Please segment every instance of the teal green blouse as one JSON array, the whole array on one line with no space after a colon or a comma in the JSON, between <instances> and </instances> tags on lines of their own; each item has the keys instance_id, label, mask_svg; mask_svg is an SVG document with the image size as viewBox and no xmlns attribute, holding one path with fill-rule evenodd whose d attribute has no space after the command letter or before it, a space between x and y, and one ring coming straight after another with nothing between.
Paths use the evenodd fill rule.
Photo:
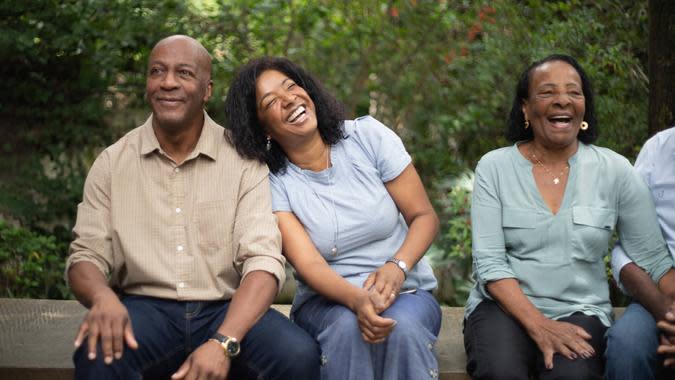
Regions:
<instances>
[{"instance_id":1,"label":"teal green blouse","mask_svg":"<svg viewBox=\"0 0 675 380\"><path fill-rule=\"evenodd\" d=\"M560 211L554 215L541 197L532 174L532 164L518 151L517 144L490 152L482 157L476 168L471 210L472 220L473 265L475 285L471 292L465 308L466 318L482 300L491 298L485 288L486 283L503 278L516 278L526 296L547 318L557 319L578 312L598 317L604 325L610 326L612 312L604 260L608 252L608 242L616 226L626 253L657 282L674 264L661 235L649 190L644 182L625 158L608 149L579 143L578 151L569 159L569 175Z\"/></svg>"}]
</instances>

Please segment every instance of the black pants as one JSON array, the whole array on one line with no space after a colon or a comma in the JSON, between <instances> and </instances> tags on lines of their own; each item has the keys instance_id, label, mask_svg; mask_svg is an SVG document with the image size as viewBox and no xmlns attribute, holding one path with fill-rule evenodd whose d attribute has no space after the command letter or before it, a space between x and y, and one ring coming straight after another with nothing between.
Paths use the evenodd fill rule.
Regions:
<instances>
[{"instance_id":1,"label":"black pants","mask_svg":"<svg viewBox=\"0 0 675 380\"><path fill-rule=\"evenodd\" d=\"M591 359L578 358L572 361L557 353L553 358L553 369L549 370L545 368L543 355L536 344L529 336L519 322L507 314L493 301L485 300L474 310L465 322L464 331L464 340L467 357L467 371L473 379L526 379L530 378L551 380L556 379L582 380L587 379L602 379L604 366L603 355L605 348L605 333L607 328L595 317L577 313L559 320L577 325L585 329L592 337L590 342L596 353Z\"/></svg>"}]
</instances>

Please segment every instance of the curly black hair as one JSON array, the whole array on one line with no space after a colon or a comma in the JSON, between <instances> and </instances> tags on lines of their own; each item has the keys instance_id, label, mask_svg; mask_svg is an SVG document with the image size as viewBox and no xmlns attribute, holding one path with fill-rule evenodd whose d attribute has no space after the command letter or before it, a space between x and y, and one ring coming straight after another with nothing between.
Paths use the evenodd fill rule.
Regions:
<instances>
[{"instance_id":1,"label":"curly black hair","mask_svg":"<svg viewBox=\"0 0 675 380\"><path fill-rule=\"evenodd\" d=\"M241 67L232 81L225 100L225 126L230 131L226 135L241 156L246 158L255 159L267 164L272 173L284 172L288 163L286 155L279 145L273 141L270 151L266 150L266 134L263 126L257 118L256 97L256 80L264 71L275 70L285 74L306 91L314 103L320 136L326 145L334 145L344 137L343 123L345 119L344 106L331 95L313 75L298 65L286 58L280 57L262 57L253 60Z\"/></svg>"},{"instance_id":2,"label":"curly black hair","mask_svg":"<svg viewBox=\"0 0 675 380\"><path fill-rule=\"evenodd\" d=\"M580 130L577 137L579 141L589 144L594 142L598 136L597 121L594 106L594 95L591 83L587 75L581 66L573 57L562 54L553 54L531 64L521 75L516 87L516 92L508 120L507 125L506 137L509 141L514 142L533 139L533 135L532 128L524 129L525 118L522 109L523 102L529 97L529 87L532 71L545 63L553 61L562 61L572 66L577 72L580 77L585 101L585 110L584 119L588 124L588 129L584 130Z\"/></svg>"}]
</instances>

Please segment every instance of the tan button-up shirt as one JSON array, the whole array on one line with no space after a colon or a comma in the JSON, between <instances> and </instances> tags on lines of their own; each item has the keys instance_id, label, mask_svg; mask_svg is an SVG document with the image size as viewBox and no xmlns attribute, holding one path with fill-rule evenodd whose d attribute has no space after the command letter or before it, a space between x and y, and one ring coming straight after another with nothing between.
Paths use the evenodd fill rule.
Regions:
<instances>
[{"instance_id":1,"label":"tan button-up shirt","mask_svg":"<svg viewBox=\"0 0 675 380\"><path fill-rule=\"evenodd\" d=\"M65 273L76 262L89 261L98 267L109 279L111 285L127 293L179 300L213 300L230 299L244 276L252 271L263 270L273 274L282 286L285 276L280 235L271 207L267 168L258 162L242 159L224 137L225 130L205 114L205 122L195 149L181 165L177 165L162 150L152 128L152 116L141 126L133 130L102 152L91 167L85 185L83 202L79 204L74 234Z\"/></svg>"}]
</instances>

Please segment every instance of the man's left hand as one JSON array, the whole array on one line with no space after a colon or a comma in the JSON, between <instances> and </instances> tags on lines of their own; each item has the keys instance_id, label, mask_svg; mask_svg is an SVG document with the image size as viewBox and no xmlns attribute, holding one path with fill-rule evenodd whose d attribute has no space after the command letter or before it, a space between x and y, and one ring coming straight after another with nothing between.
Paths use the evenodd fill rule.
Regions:
<instances>
[{"instance_id":1,"label":"man's left hand","mask_svg":"<svg viewBox=\"0 0 675 380\"><path fill-rule=\"evenodd\" d=\"M211 341L207 341L195 350L186 360L181 366L176 373L172 375L171 379L176 380L182 379L187 380L201 380L205 379L210 380L222 380L226 379L230 368L230 359L224 353L223 349L218 343Z\"/></svg>"}]
</instances>

